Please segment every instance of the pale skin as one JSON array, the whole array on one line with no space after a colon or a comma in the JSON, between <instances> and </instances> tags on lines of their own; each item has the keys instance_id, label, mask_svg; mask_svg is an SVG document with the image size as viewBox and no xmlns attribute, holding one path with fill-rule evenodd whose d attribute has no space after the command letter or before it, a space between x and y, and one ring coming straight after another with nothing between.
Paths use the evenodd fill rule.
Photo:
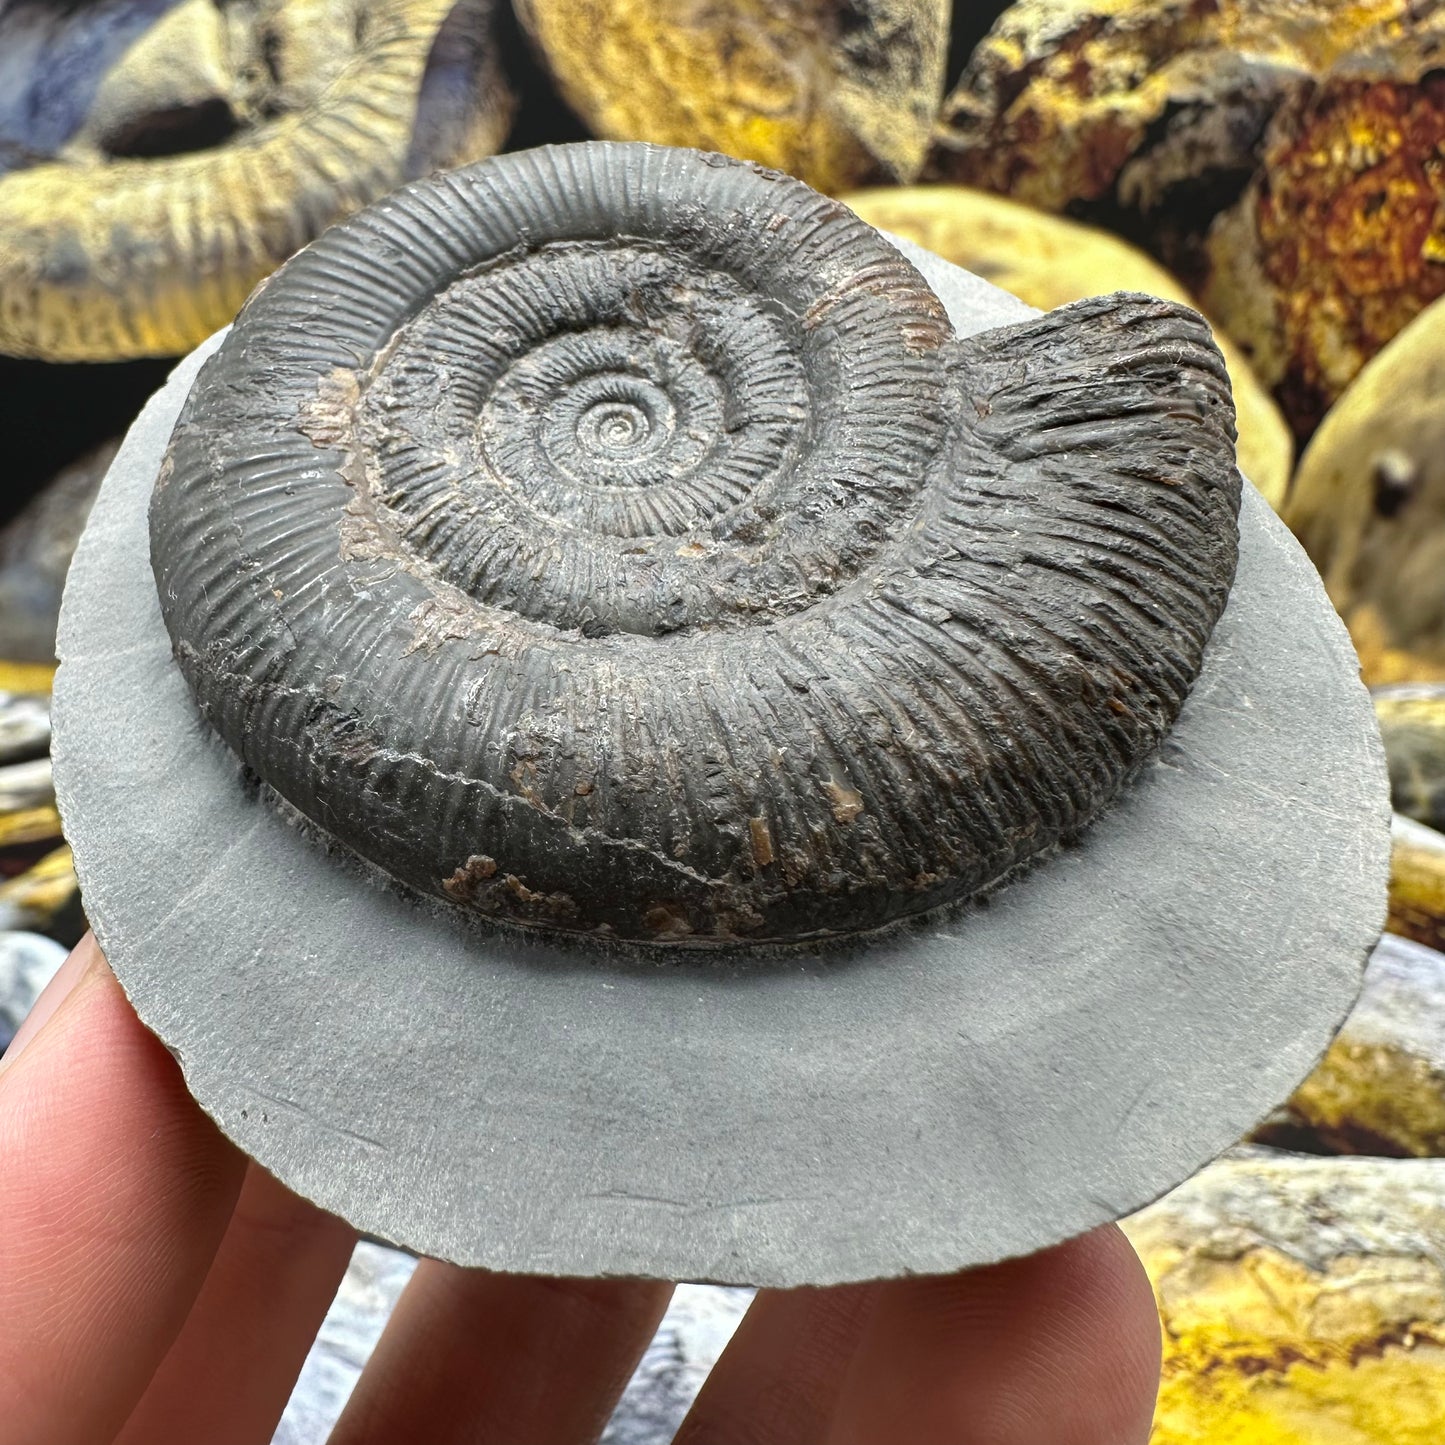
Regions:
<instances>
[{"instance_id":1,"label":"pale skin","mask_svg":"<svg viewBox=\"0 0 1445 1445\"><path fill-rule=\"evenodd\" d=\"M0 1063L0 1397L6 1445L267 1445L356 1240L345 1224L296 1197L230 1145L188 1096L177 1064L135 1016L91 937L73 952ZM1151 1290L1123 1234L1110 1226L1035 1256L949 1276L868 1285L760 1293L676 1438L685 1445L1146 1445L1158 1376L1160 1332ZM670 1284L502 1276L425 1260L414 1274L331 1439L331 1445L516 1445L579 1445L596 1439L668 1302Z\"/></svg>"}]
</instances>

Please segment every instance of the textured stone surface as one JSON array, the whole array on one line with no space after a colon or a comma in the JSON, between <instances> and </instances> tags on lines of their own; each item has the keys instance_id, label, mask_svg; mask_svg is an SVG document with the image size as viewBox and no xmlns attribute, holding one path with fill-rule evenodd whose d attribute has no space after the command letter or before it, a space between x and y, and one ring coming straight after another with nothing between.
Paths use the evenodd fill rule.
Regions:
<instances>
[{"instance_id":1,"label":"textured stone surface","mask_svg":"<svg viewBox=\"0 0 1445 1445\"><path fill-rule=\"evenodd\" d=\"M139 419L107 481L72 570L62 626L53 759L91 921L142 1016L180 1056L191 1088L228 1134L296 1189L379 1235L461 1262L557 1273L619 1272L745 1283L822 1283L915 1270L936 1273L1043 1246L1138 1206L1243 1134L1306 1073L1350 1004L1383 911L1388 852L1386 779L1370 706L1342 632L1307 561L1258 496L1245 497L1239 578L1195 689L1161 755L1081 841L975 911L880 938L865 952L658 962L613 954L576 954L475 930L328 857L246 789L222 747L198 730L184 682L174 667L145 557L145 503L198 355ZM910 248L964 334L1029 315L1020 302ZM114 749L121 718L134 743Z\"/></svg>"},{"instance_id":2,"label":"textured stone surface","mask_svg":"<svg viewBox=\"0 0 1445 1445\"><path fill-rule=\"evenodd\" d=\"M943 0L732 0L728 5L681 5L665 0L520 0L516 8L566 99L599 138L691 146L723 152L789 172L826 192L876 179L910 180L922 163L944 79L949 4Z\"/></svg>"},{"instance_id":3,"label":"textured stone surface","mask_svg":"<svg viewBox=\"0 0 1445 1445\"><path fill-rule=\"evenodd\" d=\"M0 765L0 813L10 813L43 806L54 802L54 794L51 766L48 758L35 758L30 760Z\"/></svg>"},{"instance_id":4,"label":"textured stone surface","mask_svg":"<svg viewBox=\"0 0 1445 1445\"><path fill-rule=\"evenodd\" d=\"M1445 303L1442 299L1423 313L1366 366L1324 421L1302 456L1283 516L1321 571L1330 597L1351 630L1366 680L1373 684L1445 679L1445 407Z\"/></svg>"},{"instance_id":5,"label":"textured stone surface","mask_svg":"<svg viewBox=\"0 0 1445 1445\"><path fill-rule=\"evenodd\" d=\"M1300 433L1307 434L1368 358L1445 289L1445 184L1435 159L1445 125L1439 69L1445 50L1445 10L1400 0L1300 4L1293 0L1019 0L981 44L947 105L927 175L983 186L1051 210L1080 209L1144 237L1197 287L1212 317L1239 342Z\"/></svg>"},{"instance_id":6,"label":"textured stone surface","mask_svg":"<svg viewBox=\"0 0 1445 1445\"><path fill-rule=\"evenodd\" d=\"M55 635L65 575L95 495L119 444L114 441L105 443L58 473L0 533L0 657L17 662L47 663L53 661Z\"/></svg>"},{"instance_id":7,"label":"textured stone surface","mask_svg":"<svg viewBox=\"0 0 1445 1445\"><path fill-rule=\"evenodd\" d=\"M1220 1161L1124 1226L1154 1281L1165 1331L1163 1377L1151 1445L1436 1445L1445 1433L1445 1160L1313 1159L1261 1150Z\"/></svg>"},{"instance_id":8,"label":"textured stone surface","mask_svg":"<svg viewBox=\"0 0 1445 1445\"><path fill-rule=\"evenodd\" d=\"M1325 1153L1434 1157L1445 1155L1445 954L1387 933L1371 956L1361 997L1323 1059L1286 1104L1257 1135L1261 1142Z\"/></svg>"},{"instance_id":9,"label":"textured stone surface","mask_svg":"<svg viewBox=\"0 0 1445 1445\"><path fill-rule=\"evenodd\" d=\"M255 283L328 225L413 176L492 153L504 139L512 108L492 34L496 0L388 0L358 8L315 0L264 0L221 7L201 0L166 6L110 0L80 8L17 2L0 13L0 353L54 360L91 361L181 353L230 320Z\"/></svg>"},{"instance_id":10,"label":"textured stone surface","mask_svg":"<svg viewBox=\"0 0 1445 1445\"><path fill-rule=\"evenodd\" d=\"M0 884L0 929L42 932L71 947L77 942L87 927L80 904L71 851L66 844L45 853L28 868Z\"/></svg>"},{"instance_id":11,"label":"textured stone surface","mask_svg":"<svg viewBox=\"0 0 1445 1445\"><path fill-rule=\"evenodd\" d=\"M1389 926L1391 932L1436 949L1445 948L1445 836L1430 827L1397 815L1392 824L1392 863L1390 887Z\"/></svg>"},{"instance_id":12,"label":"textured stone surface","mask_svg":"<svg viewBox=\"0 0 1445 1445\"><path fill-rule=\"evenodd\" d=\"M1408 683L1376 688L1372 694L1389 768L1393 804L1396 811L1438 831L1445 827L1445 683Z\"/></svg>"},{"instance_id":13,"label":"textured stone surface","mask_svg":"<svg viewBox=\"0 0 1445 1445\"><path fill-rule=\"evenodd\" d=\"M45 696L25 693L17 694L0 692L0 763L6 764L43 756L48 748L50 737L49 704Z\"/></svg>"},{"instance_id":14,"label":"textured stone surface","mask_svg":"<svg viewBox=\"0 0 1445 1445\"><path fill-rule=\"evenodd\" d=\"M420 183L333 229L276 273L199 375L173 433L150 509L151 555L164 620L202 716L261 780L326 836L417 891L516 926L694 948L849 936L975 896L1082 834L1160 745L1195 680L1236 571L1240 487L1228 377L1205 324L1190 307L1126 293L1090 299L986 336L957 338L926 282L873 227L791 177L697 151L595 142L506 156Z\"/></svg>"}]
</instances>

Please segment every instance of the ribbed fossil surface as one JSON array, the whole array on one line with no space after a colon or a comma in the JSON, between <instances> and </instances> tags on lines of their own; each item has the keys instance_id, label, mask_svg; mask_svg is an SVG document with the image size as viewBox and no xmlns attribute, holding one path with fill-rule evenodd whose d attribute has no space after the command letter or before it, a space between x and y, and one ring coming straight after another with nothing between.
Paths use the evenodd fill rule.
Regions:
<instances>
[{"instance_id":1,"label":"ribbed fossil surface","mask_svg":"<svg viewBox=\"0 0 1445 1445\"><path fill-rule=\"evenodd\" d=\"M1228 380L1204 323L1187 307L1116 295L961 342L917 271L844 207L783 176L709 154L599 143L513 155L411 186L325 234L254 295L188 400L152 500L152 556L176 655L206 717L263 780L330 835L411 886L510 922L675 943L790 939L851 933L969 895L1079 832L1159 744L1189 691L1234 574L1239 486Z\"/></svg>"},{"instance_id":2,"label":"ribbed fossil surface","mask_svg":"<svg viewBox=\"0 0 1445 1445\"><path fill-rule=\"evenodd\" d=\"M412 177L488 154L502 144L513 110L492 37L496 0L184 0L172 4L109 0L74 9L21 0L0 16L0 353L54 360L92 361L183 353L228 322L256 283L327 226Z\"/></svg>"}]
</instances>

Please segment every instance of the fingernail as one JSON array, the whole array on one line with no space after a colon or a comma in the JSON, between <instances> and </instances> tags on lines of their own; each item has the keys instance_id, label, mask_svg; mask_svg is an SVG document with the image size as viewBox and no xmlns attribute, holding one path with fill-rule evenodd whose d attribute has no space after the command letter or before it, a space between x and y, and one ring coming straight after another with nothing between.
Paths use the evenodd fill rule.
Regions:
<instances>
[{"instance_id":1,"label":"fingernail","mask_svg":"<svg viewBox=\"0 0 1445 1445\"><path fill-rule=\"evenodd\" d=\"M93 936L87 933L46 986L17 1031L9 1047L0 1059L0 1074L13 1065L23 1051L102 956Z\"/></svg>"}]
</instances>

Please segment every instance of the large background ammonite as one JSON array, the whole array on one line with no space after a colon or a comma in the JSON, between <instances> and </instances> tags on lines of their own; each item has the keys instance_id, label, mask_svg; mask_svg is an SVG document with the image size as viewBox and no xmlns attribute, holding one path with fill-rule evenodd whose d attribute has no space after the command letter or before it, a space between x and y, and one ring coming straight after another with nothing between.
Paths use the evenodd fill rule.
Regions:
<instances>
[{"instance_id":1,"label":"large background ammonite","mask_svg":"<svg viewBox=\"0 0 1445 1445\"><path fill-rule=\"evenodd\" d=\"M1352 1001L1381 919L1388 857L1388 793L1371 714L1347 640L1303 554L1254 493L1245 498L1238 580L1201 677L1160 757L1078 843L971 913L896 932L854 953L614 958L488 931L439 905L400 895L350 860L325 856L245 785L225 748L204 732L171 654L146 558L146 501L198 355L141 417L108 479L70 579L55 702L57 788L94 928L142 1016L175 1052L197 1097L228 1134L290 1186L381 1237L461 1262L512 1270L798 1284L949 1270L1044 1246L1137 1207L1187 1175L1252 1125L1308 1070ZM1027 315L1012 298L909 248L963 334Z\"/></svg>"}]
</instances>

